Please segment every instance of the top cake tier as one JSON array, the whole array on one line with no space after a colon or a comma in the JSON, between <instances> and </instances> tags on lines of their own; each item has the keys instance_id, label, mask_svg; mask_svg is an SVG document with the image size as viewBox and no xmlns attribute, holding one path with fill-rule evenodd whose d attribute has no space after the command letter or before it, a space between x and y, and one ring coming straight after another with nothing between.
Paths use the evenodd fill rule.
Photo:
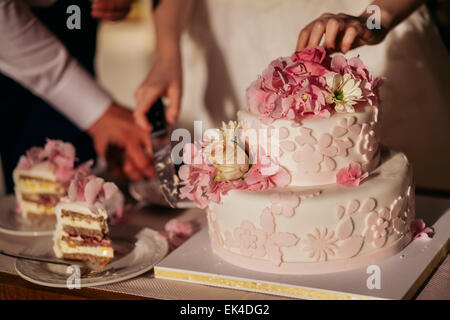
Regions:
<instances>
[{"instance_id":1,"label":"top cake tier","mask_svg":"<svg viewBox=\"0 0 450 320\"><path fill-rule=\"evenodd\" d=\"M328 118L306 117L299 122L284 119L276 120L268 124L261 120L254 114L244 111L238 112L238 121L244 129L257 129L258 137L264 134L278 133L279 151L279 165L288 171L291 177L290 185L303 186L310 186L336 183L337 172L353 163L360 163L363 172L370 172L376 168L379 162L379 119L377 107L367 105L359 108L353 113L335 113ZM249 139L250 143L260 144L261 140Z\"/></svg>"},{"instance_id":2,"label":"top cake tier","mask_svg":"<svg viewBox=\"0 0 450 320\"><path fill-rule=\"evenodd\" d=\"M279 164L291 174L291 185L301 186L337 183L337 174L341 169L353 167L366 173L375 169L379 161L378 150L380 125L378 108L379 102L379 89L384 79L371 76L370 72L359 57L346 58L342 55L327 56L323 46L301 50L288 57L282 57L274 60L268 66L247 89L247 112L240 112L237 117L243 128L274 129L278 133L280 149ZM262 145L260 140L248 139L247 143Z\"/></svg>"}]
</instances>

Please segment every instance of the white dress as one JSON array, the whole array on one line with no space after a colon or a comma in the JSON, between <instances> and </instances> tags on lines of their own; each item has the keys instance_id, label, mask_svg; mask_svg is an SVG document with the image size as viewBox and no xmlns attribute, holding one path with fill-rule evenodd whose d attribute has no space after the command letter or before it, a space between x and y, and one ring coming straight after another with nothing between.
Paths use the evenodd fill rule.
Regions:
<instances>
[{"instance_id":1,"label":"white dress","mask_svg":"<svg viewBox=\"0 0 450 320\"><path fill-rule=\"evenodd\" d=\"M363 0L263 0L196 0L188 30L182 39L183 79L184 92L180 126L192 129L194 120L203 120L203 128L217 126L223 120L235 119L237 110L245 108L245 90L270 61L278 57L291 55L295 48L298 35L301 29L312 20L326 12L359 15L371 1ZM383 126L382 142L392 148L404 151L413 164L417 186L450 190L450 61L449 56L425 7L421 7L392 31L382 43L376 46L366 46L350 51L347 56L359 55L375 76L385 76L387 80L382 88Z\"/></svg>"}]
</instances>

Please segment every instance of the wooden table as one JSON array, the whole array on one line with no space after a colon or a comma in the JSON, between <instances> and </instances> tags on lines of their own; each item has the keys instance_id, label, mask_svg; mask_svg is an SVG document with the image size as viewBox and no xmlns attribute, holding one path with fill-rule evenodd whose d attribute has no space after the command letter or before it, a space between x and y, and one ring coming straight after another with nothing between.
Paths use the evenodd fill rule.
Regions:
<instances>
[{"instance_id":1,"label":"wooden table","mask_svg":"<svg viewBox=\"0 0 450 320\"><path fill-rule=\"evenodd\" d=\"M7 299L194 299L205 299L249 300L262 299L287 299L285 298L271 295L221 288L200 285L154 278L152 271L133 279L110 285L72 290L46 287L33 284L19 277L14 270L14 259L0 255L0 300ZM188 211L151 208L146 208L127 215L124 223L133 225L146 226L155 230L162 230L166 222L170 219L176 217L184 221L191 221L200 226L205 226L205 218L201 211ZM448 255L426 282L417 295L416 299L450 299L450 259ZM11 243L9 236L0 234L0 246L7 245L17 249L30 240L23 237L23 243Z\"/></svg>"}]
</instances>

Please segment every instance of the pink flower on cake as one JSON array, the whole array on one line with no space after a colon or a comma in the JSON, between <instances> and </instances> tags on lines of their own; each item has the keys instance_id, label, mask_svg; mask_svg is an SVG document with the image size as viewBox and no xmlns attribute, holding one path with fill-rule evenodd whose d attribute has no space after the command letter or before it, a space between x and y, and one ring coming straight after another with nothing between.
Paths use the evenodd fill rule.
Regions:
<instances>
[{"instance_id":1,"label":"pink flower on cake","mask_svg":"<svg viewBox=\"0 0 450 320\"><path fill-rule=\"evenodd\" d=\"M431 227L426 227L426 225L423 219L416 219L411 222L411 228L410 226L411 232L411 237L414 239L420 238L423 239L429 239L433 237L434 235L434 229Z\"/></svg>"},{"instance_id":2,"label":"pink flower on cake","mask_svg":"<svg viewBox=\"0 0 450 320\"><path fill-rule=\"evenodd\" d=\"M295 53L290 57L283 57L272 61L259 77L250 86L247 91L247 107L249 111L260 116L261 120L266 123L279 119L284 119L301 121L302 117L313 115L321 117L329 117L332 108L339 112L354 112L359 102L367 101L371 105L378 103L378 91L382 81L381 77L373 79L367 68L359 58L355 57L348 60L342 55L337 55L330 60L326 57L326 53L323 47L316 47L304 49Z\"/></svg>"},{"instance_id":3,"label":"pink flower on cake","mask_svg":"<svg viewBox=\"0 0 450 320\"><path fill-rule=\"evenodd\" d=\"M380 248L384 246L386 242L389 224L389 217L390 213L388 209L382 207L378 212L374 211L370 212L367 216L365 221L366 225L365 230L364 228L363 234L367 242L371 243L376 248Z\"/></svg>"},{"instance_id":4,"label":"pink flower on cake","mask_svg":"<svg viewBox=\"0 0 450 320\"><path fill-rule=\"evenodd\" d=\"M212 201L218 203L221 201L221 196L226 194L231 190L240 190L259 191L273 188L286 186L290 182L291 178L289 174L284 168L280 167L268 156L255 157L257 162L252 164L251 168L240 178L233 180L214 179L219 171L212 164L206 161L199 165L194 165L186 164L181 166L178 174L181 181L180 196L183 199L193 200L198 207L204 208Z\"/></svg>"},{"instance_id":5,"label":"pink flower on cake","mask_svg":"<svg viewBox=\"0 0 450 320\"><path fill-rule=\"evenodd\" d=\"M372 159L376 153L378 149L378 142L376 138L375 132L370 124L364 123L361 130L360 135L359 141L357 143L357 151L362 154L365 160L368 161Z\"/></svg>"},{"instance_id":6,"label":"pink flower on cake","mask_svg":"<svg viewBox=\"0 0 450 320\"><path fill-rule=\"evenodd\" d=\"M248 256L262 257L267 256L271 260L273 264L279 266L282 262L282 256L281 247L290 247L296 245L299 240L295 234L284 232L276 232L274 218L269 208L265 208L260 217L260 221L261 229L256 228L253 223L247 220L242 221L240 227L236 228L233 233L229 232L225 232L225 245L234 248L239 248L241 253Z\"/></svg>"},{"instance_id":7,"label":"pink flower on cake","mask_svg":"<svg viewBox=\"0 0 450 320\"><path fill-rule=\"evenodd\" d=\"M258 162L252 165L251 169L244 175L245 189L252 191L260 191L273 188L287 186L290 182L291 178L288 172L284 168L277 166L274 160L267 156L260 156Z\"/></svg>"},{"instance_id":8,"label":"pink flower on cake","mask_svg":"<svg viewBox=\"0 0 450 320\"><path fill-rule=\"evenodd\" d=\"M361 165L358 163L354 162L350 164L349 165L349 166L338 171L336 175L336 183L347 186L354 187L359 185L364 179L368 177L368 173L367 172L363 174L362 172Z\"/></svg>"},{"instance_id":9,"label":"pink flower on cake","mask_svg":"<svg viewBox=\"0 0 450 320\"><path fill-rule=\"evenodd\" d=\"M272 204L271 209L272 213L276 215L282 215L286 217L291 217L294 215L295 209L300 203L300 198L292 192L286 192L282 193L275 193L270 196L270 200Z\"/></svg>"},{"instance_id":10,"label":"pink flower on cake","mask_svg":"<svg viewBox=\"0 0 450 320\"><path fill-rule=\"evenodd\" d=\"M329 117L329 108L326 103L326 80L323 75L327 72L327 68L323 64L326 51L321 47L310 49L305 49L299 52L295 53L290 57L276 59L270 63L268 67L257 80L253 82L247 90L247 100L248 110L255 114L259 114L261 119L265 122L269 122L281 118L290 120L307 115L312 114L324 117Z\"/></svg>"},{"instance_id":11,"label":"pink flower on cake","mask_svg":"<svg viewBox=\"0 0 450 320\"><path fill-rule=\"evenodd\" d=\"M325 48L319 46L311 48L306 48L300 51L294 53L291 58L295 62L296 62L305 66L306 70L310 75L315 76L319 76L323 75L329 71L323 64L326 56Z\"/></svg>"},{"instance_id":12,"label":"pink flower on cake","mask_svg":"<svg viewBox=\"0 0 450 320\"><path fill-rule=\"evenodd\" d=\"M299 118L303 117L307 115L315 115L319 117L326 118L330 117L330 112L328 107L326 103L327 91L322 88L318 86L313 84L308 85L299 89L293 98L294 102L293 108L296 116Z\"/></svg>"},{"instance_id":13,"label":"pink flower on cake","mask_svg":"<svg viewBox=\"0 0 450 320\"><path fill-rule=\"evenodd\" d=\"M316 261L327 261L330 256L334 256L338 248L336 243L338 240L335 236L333 231L330 231L326 228L321 229L315 228L314 232L306 235L306 237L301 242L303 246L304 250L308 252L308 256Z\"/></svg>"},{"instance_id":14,"label":"pink flower on cake","mask_svg":"<svg viewBox=\"0 0 450 320\"><path fill-rule=\"evenodd\" d=\"M332 133L335 138L338 138L343 136L349 132L353 134L359 134L361 131L361 125L357 123L357 121L356 117L352 116L353 117L344 118L339 120L338 125L334 127Z\"/></svg>"},{"instance_id":15,"label":"pink flower on cake","mask_svg":"<svg viewBox=\"0 0 450 320\"><path fill-rule=\"evenodd\" d=\"M293 156L293 160L298 163L297 169L303 172L320 172L320 164L323 160L324 156L321 152L316 151L314 147L308 144L306 144L302 149L295 152Z\"/></svg>"},{"instance_id":16,"label":"pink flower on cake","mask_svg":"<svg viewBox=\"0 0 450 320\"><path fill-rule=\"evenodd\" d=\"M353 57L347 60L343 55L335 55L331 60L331 70L338 73L342 75L349 74L360 81L360 86L362 95L371 105L378 103L379 89L385 79L378 77L374 79L367 68L362 61L362 60L357 57Z\"/></svg>"},{"instance_id":17,"label":"pink flower on cake","mask_svg":"<svg viewBox=\"0 0 450 320\"><path fill-rule=\"evenodd\" d=\"M200 144L186 144L184 151L184 165L180 167L179 176L181 182L180 197L192 200L201 208L205 208L211 201L220 203L222 195L226 194L231 190L241 190L258 191L287 185L290 181L290 176L287 171L279 166L277 161L264 153L263 148L258 148L255 154L249 156L235 140L235 135L226 131L230 125L225 124L216 140L205 137ZM237 124L232 124L233 129L237 129ZM248 160L252 158L253 164Z\"/></svg>"},{"instance_id":18,"label":"pink flower on cake","mask_svg":"<svg viewBox=\"0 0 450 320\"><path fill-rule=\"evenodd\" d=\"M265 233L262 229L256 229L254 225L248 220L241 221L240 227L236 228L233 233L234 242L230 236L230 233L226 233L225 238L226 236L225 244L233 246L238 246L242 254L248 256L263 257L266 255L265 244L267 240L267 237Z\"/></svg>"}]
</instances>

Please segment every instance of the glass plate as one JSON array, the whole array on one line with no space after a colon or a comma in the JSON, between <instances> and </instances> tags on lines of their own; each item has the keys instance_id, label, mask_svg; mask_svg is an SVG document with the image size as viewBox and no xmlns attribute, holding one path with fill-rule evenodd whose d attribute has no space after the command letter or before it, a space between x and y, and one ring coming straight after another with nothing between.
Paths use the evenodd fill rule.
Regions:
<instances>
[{"instance_id":1,"label":"glass plate","mask_svg":"<svg viewBox=\"0 0 450 320\"><path fill-rule=\"evenodd\" d=\"M83 268L80 269L75 266L68 266L17 259L15 264L16 270L21 277L33 283L45 286L63 288L76 288L89 287L108 284L126 280L140 275L152 269L168 252L168 246L167 242L163 237L157 236L157 232L148 228L143 228L120 225L110 227L110 237L112 241L114 250L114 259L106 266L104 270L96 271ZM24 253L36 256L49 257L54 256L52 247L53 243L51 237L43 237L41 241L36 241L32 246L26 249Z\"/></svg>"},{"instance_id":2,"label":"glass plate","mask_svg":"<svg viewBox=\"0 0 450 320\"><path fill-rule=\"evenodd\" d=\"M9 195L0 198L0 232L8 234L23 236L41 236L52 235L54 231L56 221L47 221L41 224L33 223L22 218L16 211L16 201L14 195Z\"/></svg>"}]
</instances>

